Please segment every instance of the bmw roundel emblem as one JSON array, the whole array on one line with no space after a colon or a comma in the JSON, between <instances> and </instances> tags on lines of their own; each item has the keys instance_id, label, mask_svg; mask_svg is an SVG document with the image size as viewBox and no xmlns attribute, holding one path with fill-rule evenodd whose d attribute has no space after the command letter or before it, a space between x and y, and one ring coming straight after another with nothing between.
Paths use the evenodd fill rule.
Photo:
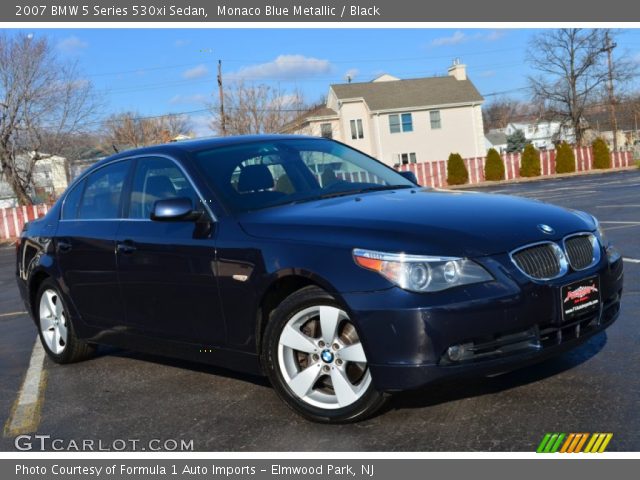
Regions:
<instances>
[{"instance_id":1,"label":"bmw roundel emblem","mask_svg":"<svg viewBox=\"0 0 640 480\"><path fill-rule=\"evenodd\" d=\"M538 224L537 226L539 230L543 233L551 235L551 234L555 233L555 230L551 227L549 225L543 224Z\"/></svg>"}]
</instances>

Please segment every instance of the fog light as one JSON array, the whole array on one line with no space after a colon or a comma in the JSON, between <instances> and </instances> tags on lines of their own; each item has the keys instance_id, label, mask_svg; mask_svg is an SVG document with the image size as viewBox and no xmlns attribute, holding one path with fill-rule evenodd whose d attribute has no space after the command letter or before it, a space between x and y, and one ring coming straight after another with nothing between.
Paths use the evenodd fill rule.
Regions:
<instances>
[{"instance_id":1,"label":"fog light","mask_svg":"<svg viewBox=\"0 0 640 480\"><path fill-rule=\"evenodd\" d=\"M456 362L461 360L465 356L466 350L465 345L455 345L447 348L447 357L452 361Z\"/></svg>"}]
</instances>

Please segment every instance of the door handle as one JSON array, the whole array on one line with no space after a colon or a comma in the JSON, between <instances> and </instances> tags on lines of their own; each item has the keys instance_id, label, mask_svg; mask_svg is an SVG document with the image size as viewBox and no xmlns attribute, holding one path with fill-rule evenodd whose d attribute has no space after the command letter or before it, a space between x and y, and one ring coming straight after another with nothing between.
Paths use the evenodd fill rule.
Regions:
<instances>
[{"instance_id":1,"label":"door handle","mask_svg":"<svg viewBox=\"0 0 640 480\"><path fill-rule=\"evenodd\" d=\"M63 253L65 252L69 252L72 248L72 244L69 242L65 240L57 240L57 245L59 252Z\"/></svg>"},{"instance_id":2,"label":"door handle","mask_svg":"<svg viewBox=\"0 0 640 480\"><path fill-rule=\"evenodd\" d=\"M137 249L133 242L128 240L123 242L118 242L116 245L116 249L117 253L126 254L130 254L136 251Z\"/></svg>"}]
</instances>

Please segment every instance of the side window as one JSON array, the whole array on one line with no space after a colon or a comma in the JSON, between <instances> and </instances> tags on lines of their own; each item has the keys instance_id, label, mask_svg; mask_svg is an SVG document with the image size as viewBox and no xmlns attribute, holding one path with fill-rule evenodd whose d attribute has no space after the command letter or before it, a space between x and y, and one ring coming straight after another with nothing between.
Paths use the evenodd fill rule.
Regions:
<instances>
[{"instance_id":1,"label":"side window","mask_svg":"<svg viewBox=\"0 0 640 480\"><path fill-rule=\"evenodd\" d=\"M85 179L74 186L67 194L64 201L62 212L62 220L69 220L76 219L78 214L78 209L83 191L84 189Z\"/></svg>"},{"instance_id":2,"label":"side window","mask_svg":"<svg viewBox=\"0 0 640 480\"><path fill-rule=\"evenodd\" d=\"M93 173L85 180L86 185L82 199L79 207L77 219L114 219L120 217L119 207L124 183L130 163L127 161L121 161L99 169Z\"/></svg>"},{"instance_id":3,"label":"side window","mask_svg":"<svg viewBox=\"0 0 640 480\"><path fill-rule=\"evenodd\" d=\"M198 207L198 197L194 189L177 165L172 161L166 158L156 157L150 157L138 160L132 186L129 208L128 218L139 219L149 219L154 203L158 200L180 197L185 197L191 199L194 207Z\"/></svg>"}]
</instances>

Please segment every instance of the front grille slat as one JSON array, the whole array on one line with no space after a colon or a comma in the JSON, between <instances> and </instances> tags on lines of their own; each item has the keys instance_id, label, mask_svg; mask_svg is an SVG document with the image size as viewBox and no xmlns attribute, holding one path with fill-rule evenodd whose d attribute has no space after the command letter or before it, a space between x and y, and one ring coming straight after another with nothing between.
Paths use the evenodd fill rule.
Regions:
<instances>
[{"instance_id":1,"label":"front grille slat","mask_svg":"<svg viewBox=\"0 0 640 480\"><path fill-rule=\"evenodd\" d=\"M592 234L582 234L567 238L564 243L569 263L574 270L583 270L593 265L599 260L598 256L598 244L595 238Z\"/></svg>"},{"instance_id":2,"label":"front grille slat","mask_svg":"<svg viewBox=\"0 0 640 480\"><path fill-rule=\"evenodd\" d=\"M560 259L557 252L552 243L544 243L521 249L512 255L513 260L520 270L527 275L536 279L548 279L556 277L560 274L562 269Z\"/></svg>"}]
</instances>

